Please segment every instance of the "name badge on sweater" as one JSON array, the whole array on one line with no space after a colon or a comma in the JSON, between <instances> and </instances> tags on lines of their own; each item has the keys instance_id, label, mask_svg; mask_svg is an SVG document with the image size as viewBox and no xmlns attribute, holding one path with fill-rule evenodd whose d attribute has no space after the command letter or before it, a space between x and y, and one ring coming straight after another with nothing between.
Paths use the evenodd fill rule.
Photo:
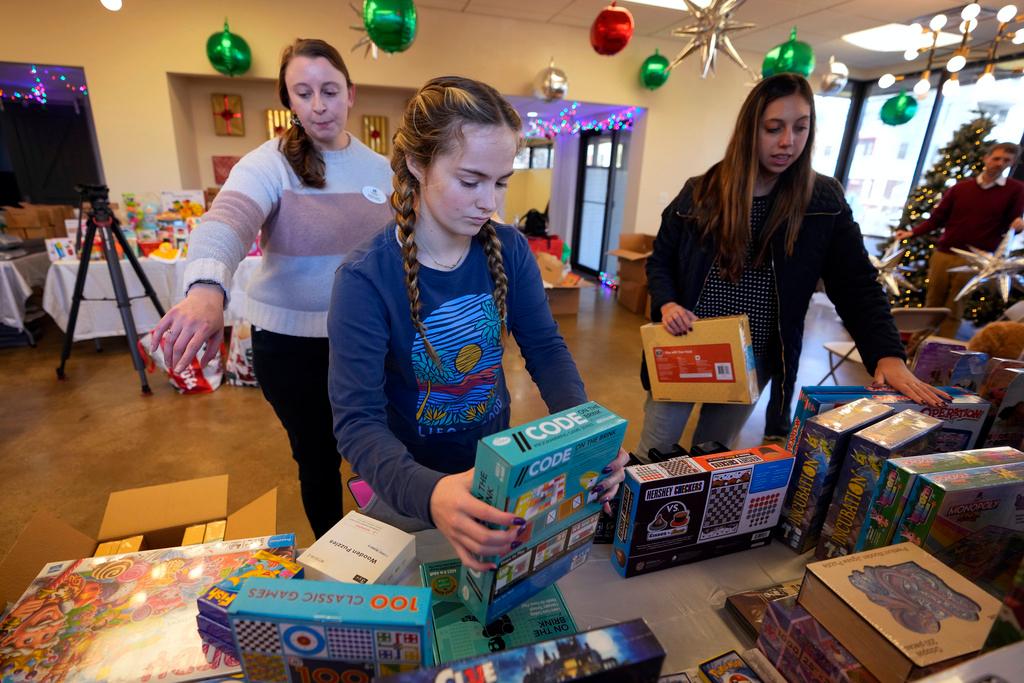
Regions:
<instances>
[{"instance_id":1,"label":"name badge on sweater","mask_svg":"<svg viewBox=\"0 0 1024 683\"><path fill-rule=\"evenodd\" d=\"M382 190L374 186L364 186L362 189L362 193L365 198L371 202L377 204L383 204L386 200L386 196Z\"/></svg>"}]
</instances>

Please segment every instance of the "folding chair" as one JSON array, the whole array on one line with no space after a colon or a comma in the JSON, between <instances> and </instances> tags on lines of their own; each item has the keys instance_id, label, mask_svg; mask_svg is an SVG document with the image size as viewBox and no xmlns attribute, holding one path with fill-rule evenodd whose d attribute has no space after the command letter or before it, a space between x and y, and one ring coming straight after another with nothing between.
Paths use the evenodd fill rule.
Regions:
<instances>
[{"instance_id":1,"label":"folding chair","mask_svg":"<svg viewBox=\"0 0 1024 683\"><path fill-rule=\"evenodd\" d=\"M911 339L919 337L923 338L935 332L951 311L947 308L893 308L891 312L897 329L902 335L910 335ZM822 344L829 354L829 371L816 383L821 386L830 376L835 384L839 383L835 373L837 369L847 362L863 364L863 360L853 341L832 341Z\"/></svg>"},{"instance_id":2,"label":"folding chair","mask_svg":"<svg viewBox=\"0 0 1024 683\"><path fill-rule=\"evenodd\" d=\"M1005 310L1000 317L1001 320L1006 320L1014 322L1020 322L1024 321L1024 301L1019 301Z\"/></svg>"}]
</instances>

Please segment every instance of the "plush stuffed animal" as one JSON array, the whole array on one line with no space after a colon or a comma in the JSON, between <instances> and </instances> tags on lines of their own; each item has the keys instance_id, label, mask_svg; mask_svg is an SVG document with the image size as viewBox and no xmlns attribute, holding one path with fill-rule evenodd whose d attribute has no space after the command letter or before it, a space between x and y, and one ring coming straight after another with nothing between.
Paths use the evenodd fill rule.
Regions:
<instances>
[{"instance_id":1,"label":"plush stuffed animal","mask_svg":"<svg viewBox=\"0 0 1024 683\"><path fill-rule=\"evenodd\" d=\"M999 321L987 324L977 332L968 344L968 350L984 352L993 357L1013 359L1020 358L1024 349L1024 323L1008 321Z\"/></svg>"}]
</instances>

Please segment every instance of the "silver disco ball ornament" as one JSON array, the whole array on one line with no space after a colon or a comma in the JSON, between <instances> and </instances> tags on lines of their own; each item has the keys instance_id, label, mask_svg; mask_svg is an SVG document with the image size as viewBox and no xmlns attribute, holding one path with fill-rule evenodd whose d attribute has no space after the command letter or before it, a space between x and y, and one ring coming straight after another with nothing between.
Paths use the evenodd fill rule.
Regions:
<instances>
[{"instance_id":1,"label":"silver disco ball ornament","mask_svg":"<svg viewBox=\"0 0 1024 683\"><path fill-rule=\"evenodd\" d=\"M835 56L829 58L829 70L822 75L820 86L820 94L826 96L836 95L844 89L848 81L849 75L849 69L844 63L835 61Z\"/></svg>"},{"instance_id":2,"label":"silver disco ball ornament","mask_svg":"<svg viewBox=\"0 0 1024 683\"><path fill-rule=\"evenodd\" d=\"M552 59L548 67L539 72L534 82L534 96L548 102L562 99L566 96L568 89L568 79L564 71L555 67Z\"/></svg>"}]
</instances>

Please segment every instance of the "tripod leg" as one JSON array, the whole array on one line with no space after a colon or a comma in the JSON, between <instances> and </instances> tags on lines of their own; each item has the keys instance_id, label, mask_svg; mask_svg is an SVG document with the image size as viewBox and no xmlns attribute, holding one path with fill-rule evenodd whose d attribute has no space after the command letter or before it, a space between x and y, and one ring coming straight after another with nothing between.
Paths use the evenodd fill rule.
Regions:
<instances>
[{"instance_id":1,"label":"tripod leg","mask_svg":"<svg viewBox=\"0 0 1024 683\"><path fill-rule=\"evenodd\" d=\"M113 232L119 229L115 226L105 225L100 228L102 246L105 254L118 308L120 313L134 367L139 374L143 394L151 394L144 366L138 348L138 337L132 312L131 305L119 259L114 243Z\"/></svg>"},{"instance_id":2,"label":"tripod leg","mask_svg":"<svg viewBox=\"0 0 1024 683\"><path fill-rule=\"evenodd\" d=\"M165 315L165 311L140 264L136 256L132 251L128 243L116 222L115 223L112 232L125 253L126 257L134 270L146 293L152 302L160 319Z\"/></svg>"},{"instance_id":3,"label":"tripod leg","mask_svg":"<svg viewBox=\"0 0 1024 683\"><path fill-rule=\"evenodd\" d=\"M85 239L80 250L80 261L72 298L72 304L66 329L60 364L56 371L58 379L64 379L66 362L70 355L74 337L74 333L87 275L96 228L95 222L88 220Z\"/></svg>"}]
</instances>

